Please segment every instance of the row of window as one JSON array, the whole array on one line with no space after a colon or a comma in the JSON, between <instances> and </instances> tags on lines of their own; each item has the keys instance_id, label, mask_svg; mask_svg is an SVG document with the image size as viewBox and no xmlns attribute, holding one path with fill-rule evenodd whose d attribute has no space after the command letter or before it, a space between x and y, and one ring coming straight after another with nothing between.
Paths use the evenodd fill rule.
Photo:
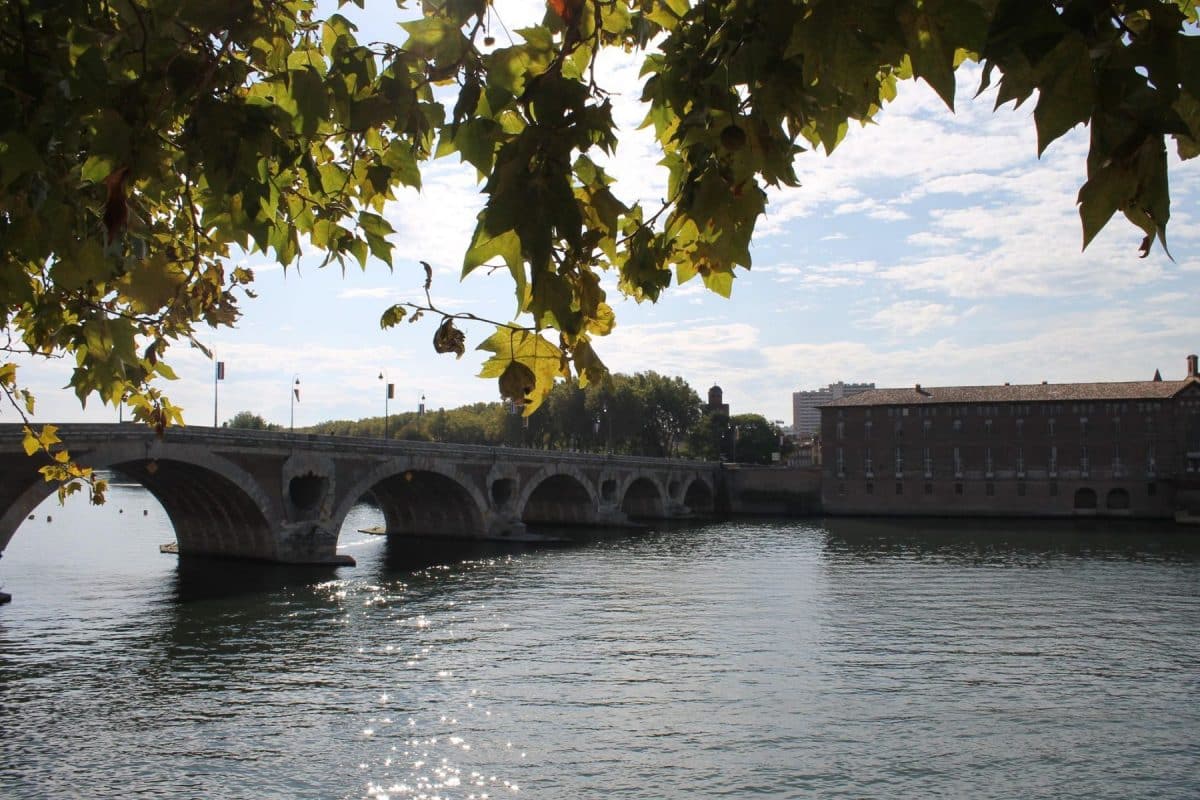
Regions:
<instances>
[{"instance_id":1,"label":"row of window","mask_svg":"<svg viewBox=\"0 0 1200 800\"><path fill-rule=\"evenodd\" d=\"M1143 432L1150 434L1155 433L1155 417L1148 416L1143 419ZM1088 435L1090 423L1089 417L1079 417L1079 434L1083 436ZM1114 436L1120 436L1122 428L1121 418L1111 418L1110 423L1111 431ZM835 438L845 439L845 420L838 420L835 425ZM1054 417L1046 421L1046 433L1050 436L1056 435L1057 421ZM927 436L933 431L933 420L925 419L922 423L921 431L923 436ZM1014 421L1016 435L1019 437L1024 435L1025 418L1019 418ZM874 434L874 422L869 419L864 422L864 435L868 438ZM897 436L902 436L904 432L903 420L896 419L892 432ZM989 435L993 433L994 424L990 417L983 421L984 432ZM955 418L952 422L952 430L958 434L963 431L963 421Z\"/></svg>"},{"instance_id":2,"label":"row of window","mask_svg":"<svg viewBox=\"0 0 1200 800\"><path fill-rule=\"evenodd\" d=\"M1110 508L1128 508L1128 491L1123 489L1114 489L1109 491L1108 504ZM1082 507L1094 507L1094 491L1087 489L1077 490L1077 500L1083 499ZM1057 482L1051 481L1045 484L1048 496L1055 497L1059 495ZM1027 482L1021 481L1016 483L1016 494L1021 497L1028 496ZM968 484L959 482L954 484L955 496L966 496ZM984 495L991 497L996 495L996 484L988 481L984 486ZM1157 483L1149 481L1146 485L1146 496L1151 497L1157 496ZM894 491L895 495L905 495L905 484L896 481ZM864 494L875 495L875 483L867 482L864 486ZM934 484L926 482L923 486L924 495L934 495ZM847 485L841 482L838 486L838 494L845 497L848 492ZM1092 492L1092 505L1087 503L1087 492Z\"/></svg>"},{"instance_id":3,"label":"row of window","mask_svg":"<svg viewBox=\"0 0 1200 800\"><path fill-rule=\"evenodd\" d=\"M1114 444L1111 451L1110 468L1115 475L1125 471L1130 465L1122 460L1120 444ZM966 463L961 448L954 446L949 464L956 476L965 473ZM1082 445L1079 450L1078 469L1086 474L1092 466L1092 450L1086 445ZM995 472L999 465L991 447L984 447L982 468L986 474ZM935 468L935 461L931 449L927 447L922 450L921 466L926 476L932 476ZM905 470L905 449L897 446L893 452L893 466L895 475L902 475ZM1045 467L1050 474L1059 470L1059 447L1050 445ZM1146 448L1144 464L1147 474L1155 474L1157 470L1155 446L1151 445ZM1019 474L1026 472L1027 466L1023 447L1016 447L1014 461L1009 466ZM846 475L846 462L844 448L838 447L835 451L834 466L839 477ZM863 451L863 472L868 476L873 475L875 464L870 447Z\"/></svg>"},{"instance_id":4,"label":"row of window","mask_svg":"<svg viewBox=\"0 0 1200 800\"><path fill-rule=\"evenodd\" d=\"M952 417L960 417L973 415L996 417L1006 415L1012 417L1033 416L1035 408L1041 416L1058 416L1069 412L1075 414L1091 414L1101 410L1108 416L1126 415L1131 407L1142 413L1159 412L1162 407L1162 401L1145 401L1136 403L1120 402L1090 403L1069 403L1010 404L1002 405L951 404L909 407L905 406L886 406L886 417L907 417L911 415L934 418L940 414ZM1200 400L1182 400L1178 403L1186 406L1200 406ZM873 408L864 408L865 417L872 417ZM838 418L844 418L845 410L838 408L837 413Z\"/></svg>"}]
</instances>

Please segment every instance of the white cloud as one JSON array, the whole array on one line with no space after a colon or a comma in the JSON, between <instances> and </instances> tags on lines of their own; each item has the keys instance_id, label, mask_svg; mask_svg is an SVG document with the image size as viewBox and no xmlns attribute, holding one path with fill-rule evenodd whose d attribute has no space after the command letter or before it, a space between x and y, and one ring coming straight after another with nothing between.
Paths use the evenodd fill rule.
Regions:
<instances>
[{"instance_id":1,"label":"white cloud","mask_svg":"<svg viewBox=\"0 0 1200 800\"><path fill-rule=\"evenodd\" d=\"M924 230L906 237L907 242L915 247L932 248L948 248L954 246L958 240L953 237L934 233L928 230Z\"/></svg>"},{"instance_id":2,"label":"white cloud","mask_svg":"<svg viewBox=\"0 0 1200 800\"><path fill-rule=\"evenodd\" d=\"M371 288L345 289L338 292L337 299L342 300L368 299L387 300L394 302L402 295L396 289L388 287L373 287Z\"/></svg>"},{"instance_id":3,"label":"white cloud","mask_svg":"<svg viewBox=\"0 0 1200 800\"><path fill-rule=\"evenodd\" d=\"M960 319L951 306L938 303L911 300L897 302L878 310L861 322L867 327L881 329L893 336L916 336L936 328L952 326Z\"/></svg>"},{"instance_id":4,"label":"white cloud","mask_svg":"<svg viewBox=\"0 0 1200 800\"><path fill-rule=\"evenodd\" d=\"M837 380L868 380L883 386L934 385L982 385L1006 382L1021 383L1148 379L1156 366L1162 366L1164 378L1183 369L1187 335L1178 328L1188 318L1185 312L1147 324L1139 309L1117 308L1094 313L1071 313L1043 319L1030 333L1027 328L1003 331L987 342L967 342L956 336L930 341L902 340L883 347L878 341L839 340L834 342L772 346L762 348L771 372L788 372L803 380L803 388L813 388ZM1167 369L1175 363L1157 364L1169 351L1177 351L1178 369Z\"/></svg>"}]
</instances>

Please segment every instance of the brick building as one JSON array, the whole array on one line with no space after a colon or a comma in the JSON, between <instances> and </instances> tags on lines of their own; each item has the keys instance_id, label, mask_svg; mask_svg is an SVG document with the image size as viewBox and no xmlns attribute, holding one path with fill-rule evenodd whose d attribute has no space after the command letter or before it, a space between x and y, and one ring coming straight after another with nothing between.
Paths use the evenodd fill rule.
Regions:
<instances>
[{"instance_id":1,"label":"brick building","mask_svg":"<svg viewBox=\"0 0 1200 800\"><path fill-rule=\"evenodd\" d=\"M821 492L824 510L836 514L923 515L1017 515L1040 516L1103 515L1164 518L1200 515L1200 377L1195 354L1187 358L1187 375L1184 380L1059 384L874 389L833 401L821 407L824 468Z\"/></svg>"}]
</instances>

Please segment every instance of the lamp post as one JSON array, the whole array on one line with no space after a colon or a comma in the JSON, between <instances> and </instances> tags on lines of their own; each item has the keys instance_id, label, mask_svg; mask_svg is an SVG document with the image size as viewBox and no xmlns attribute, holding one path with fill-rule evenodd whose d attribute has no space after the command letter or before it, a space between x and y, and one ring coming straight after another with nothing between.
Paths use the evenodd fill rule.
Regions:
<instances>
[{"instance_id":1,"label":"lamp post","mask_svg":"<svg viewBox=\"0 0 1200 800\"><path fill-rule=\"evenodd\" d=\"M385 389L384 395L385 405L385 416L383 437L386 441L389 437L389 408L388 404L390 399L394 396L394 384L387 382L386 373L386 369L379 373L379 380L384 381Z\"/></svg>"},{"instance_id":2,"label":"lamp post","mask_svg":"<svg viewBox=\"0 0 1200 800\"><path fill-rule=\"evenodd\" d=\"M298 375L294 375L291 388L290 407L290 419L289 426L290 432L294 432L294 405L299 399L299 393L300 381Z\"/></svg>"},{"instance_id":3,"label":"lamp post","mask_svg":"<svg viewBox=\"0 0 1200 800\"><path fill-rule=\"evenodd\" d=\"M612 454L612 422L608 412L609 412L607 401L604 401L602 405L602 412L606 420L607 430L606 449L609 454Z\"/></svg>"},{"instance_id":4,"label":"lamp post","mask_svg":"<svg viewBox=\"0 0 1200 800\"><path fill-rule=\"evenodd\" d=\"M214 429L218 428L218 390L219 382L225 378L225 362L216 360L214 372Z\"/></svg>"}]
</instances>

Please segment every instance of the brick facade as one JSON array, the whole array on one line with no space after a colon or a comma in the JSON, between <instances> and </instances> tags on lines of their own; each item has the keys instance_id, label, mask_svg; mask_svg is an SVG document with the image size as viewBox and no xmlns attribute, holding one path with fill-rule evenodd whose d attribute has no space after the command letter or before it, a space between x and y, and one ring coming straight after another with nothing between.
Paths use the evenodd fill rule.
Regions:
<instances>
[{"instance_id":1,"label":"brick facade","mask_svg":"<svg viewBox=\"0 0 1200 800\"><path fill-rule=\"evenodd\" d=\"M1200 512L1192 507L1200 496L1200 378L1192 355L1187 379L1175 381L972 387L943 387L872 390L822 406L823 478L823 509L833 514L1039 516L1101 515L1170 518L1180 511Z\"/></svg>"}]
</instances>

